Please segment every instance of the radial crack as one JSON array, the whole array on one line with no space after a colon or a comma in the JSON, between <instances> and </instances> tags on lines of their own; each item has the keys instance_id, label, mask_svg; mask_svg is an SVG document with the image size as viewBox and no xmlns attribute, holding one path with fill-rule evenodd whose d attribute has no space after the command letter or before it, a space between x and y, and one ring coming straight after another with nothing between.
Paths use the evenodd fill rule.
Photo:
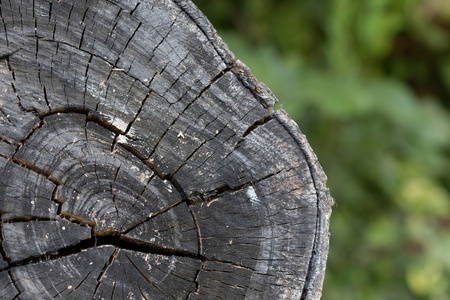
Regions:
<instances>
[{"instance_id":1,"label":"radial crack","mask_svg":"<svg viewBox=\"0 0 450 300\"><path fill-rule=\"evenodd\" d=\"M9 117L10 117L9 114L8 114L3 110L1 106L0 107L0 112L4 117L8 123L12 125L12 123ZM0 117L0 119L3 119L3 117Z\"/></svg>"},{"instance_id":2,"label":"radial crack","mask_svg":"<svg viewBox=\"0 0 450 300\"><path fill-rule=\"evenodd\" d=\"M1 153L0 152L0 157L2 157L18 165L34 172L47 178L48 180L57 185L62 185L62 182L60 181L56 178L49 172L40 168L39 167L21 159L19 159L15 157L10 157Z\"/></svg>"},{"instance_id":3,"label":"radial crack","mask_svg":"<svg viewBox=\"0 0 450 300\"><path fill-rule=\"evenodd\" d=\"M175 15L175 16L175 17L172 22L172 23L169 27L167 32L165 36L162 36L162 38L160 42L154 47L153 47L151 56L150 57L147 62L147 64L150 63L155 55L156 50L160 47L160 45L164 42L171 32L180 12ZM167 63L166 66L158 73L163 73L165 68L167 67Z\"/></svg>"},{"instance_id":4,"label":"radial crack","mask_svg":"<svg viewBox=\"0 0 450 300\"><path fill-rule=\"evenodd\" d=\"M6 144L17 147L18 146L19 146L16 142L8 140L8 139L0 137L0 142L6 143Z\"/></svg>"},{"instance_id":5,"label":"radial crack","mask_svg":"<svg viewBox=\"0 0 450 300\"><path fill-rule=\"evenodd\" d=\"M224 74L229 70L225 69L220 72L216 77L212 79L208 85L204 87L196 97L188 104L186 106L181 113L179 113L177 117L174 119L161 136L155 145L150 154L148 157L149 160L156 151L160 143L168 133L171 128L191 105L193 105L209 88L221 78L222 78Z\"/></svg>"},{"instance_id":6,"label":"radial crack","mask_svg":"<svg viewBox=\"0 0 450 300\"><path fill-rule=\"evenodd\" d=\"M192 206L189 206L189 210L191 214L196 228L198 241L198 255L201 256L202 256L203 250L202 240L200 228L198 220L195 214L195 213L191 207Z\"/></svg>"},{"instance_id":7,"label":"radial crack","mask_svg":"<svg viewBox=\"0 0 450 300\"><path fill-rule=\"evenodd\" d=\"M7 31L6 23L3 16L2 11L0 8L0 16L1 22L3 25L5 35L6 43L7 47L9 47L9 41ZM0 4L1 6L1 2L0 0Z\"/></svg>"},{"instance_id":8,"label":"radial crack","mask_svg":"<svg viewBox=\"0 0 450 300\"><path fill-rule=\"evenodd\" d=\"M77 50L82 52L90 56L93 56L99 59L107 64L111 67L111 69L117 68L117 65L113 62L107 60L103 57L101 55L90 52L83 49L78 48L78 46L75 46L67 42L59 40L55 40L54 36L52 39L46 38L40 38L38 37L40 41L44 42L48 42L60 44L63 44ZM126 73L129 77L139 82L144 86L148 86L148 83L146 83L142 81L138 78L133 76L132 74Z\"/></svg>"},{"instance_id":9,"label":"radial crack","mask_svg":"<svg viewBox=\"0 0 450 300\"><path fill-rule=\"evenodd\" d=\"M72 293L76 291L86 280L93 271L92 269L91 271L89 271L85 277L81 280L79 284L70 291L67 295L68 296ZM59 295L59 293L53 297L54 298L56 298L57 295Z\"/></svg>"},{"instance_id":10,"label":"radial crack","mask_svg":"<svg viewBox=\"0 0 450 300\"><path fill-rule=\"evenodd\" d=\"M13 299L20 299L19 297L21 293L21 292L14 277L11 268L8 272L8 273L10 277L11 281L13 284L18 293L18 294L14 296L16 297Z\"/></svg>"},{"instance_id":11,"label":"radial crack","mask_svg":"<svg viewBox=\"0 0 450 300\"><path fill-rule=\"evenodd\" d=\"M141 104L139 108L131 122L128 125L124 133L125 136L130 130L132 126L136 121L140 115L140 112L141 114L143 107L144 109L145 104L149 97L152 92L152 90L150 90L146 95Z\"/></svg>"},{"instance_id":12,"label":"radial crack","mask_svg":"<svg viewBox=\"0 0 450 300\"><path fill-rule=\"evenodd\" d=\"M137 32L142 25L142 23L141 21L133 32L129 39L127 41L121 52L117 55L117 59L114 65L114 66L118 66L117 65L120 59L120 56L124 53L131 41L134 37Z\"/></svg>"},{"instance_id":13,"label":"radial crack","mask_svg":"<svg viewBox=\"0 0 450 300\"><path fill-rule=\"evenodd\" d=\"M164 209L152 214L149 216L134 224L123 231L122 234L127 234L138 226L154 218L159 215L164 213L173 208L179 205L185 201L181 200L165 208Z\"/></svg>"},{"instance_id":14,"label":"radial crack","mask_svg":"<svg viewBox=\"0 0 450 300\"><path fill-rule=\"evenodd\" d=\"M94 235L95 233L96 222L88 220L73 214L66 212L61 212L59 215L61 218L69 221L76 224L83 226L90 227L94 230Z\"/></svg>"},{"instance_id":15,"label":"radial crack","mask_svg":"<svg viewBox=\"0 0 450 300\"><path fill-rule=\"evenodd\" d=\"M142 101L140 106L134 117L129 123L127 126L126 130L124 131L123 135L127 136L127 135L131 129L132 125L135 123L143 109L147 100L152 92L152 90L150 90ZM114 139L113 144L111 148L111 152L114 152L115 149L117 144L120 139L120 134L116 134L115 138Z\"/></svg>"},{"instance_id":16,"label":"radial crack","mask_svg":"<svg viewBox=\"0 0 450 300\"><path fill-rule=\"evenodd\" d=\"M102 280L109 268L113 263L115 258L117 257L120 251L120 249L116 247L113 253L110 257L108 261L103 268L97 279L97 283L92 299L94 299L102 283L101 279Z\"/></svg>"},{"instance_id":17,"label":"radial crack","mask_svg":"<svg viewBox=\"0 0 450 300\"><path fill-rule=\"evenodd\" d=\"M19 140L19 145L17 146L15 151L13 155L13 158L17 153L18 151L21 147L34 133L37 129L41 128L44 124L44 123L43 119L40 119L40 120L25 136L20 142Z\"/></svg>"},{"instance_id":18,"label":"radial crack","mask_svg":"<svg viewBox=\"0 0 450 300\"><path fill-rule=\"evenodd\" d=\"M136 149L125 144L119 144L126 150L142 161L145 165L155 173L160 179L164 180L168 180L175 188L181 196L184 201L188 201L188 198L184 190L177 180L173 178L172 178L171 174L165 174L150 161L152 160L147 159L147 157L141 153Z\"/></svg>"},{"instance_id":19,"label":"radial crack","mask_svg":"<svg viewBox=\"0 0 450 300\"><path fill-rule=\"evenodd\" d=\"M217 54L227 66L232 66L234 59L234 55L228 50L223 50L228 48L221 39L217 39L216 35L212 35L208 32L212 29L207 27L211 24L204 24L203 22L199 22L195 16L194 18L195 12L193 15L192 9L199 9L195 5L187 1L181 0L174 0L173 2L177 5L186 16L193 22L206 38L210 43L215 50Z\"/></svg>"},{"instance_id":20,"label":"radial crack","mask_svg":"<svg viewBox=\"0 0 450 300\"><path fill-rule=\"evenodd\" d=\"M30 137L37 129L42 127L45 124L44 119L51 115L65 113L72 113L85 114L87 122L91 121L101 126L118 135L124 135L123 131L99 117L91 113L89 109L81 107L68 107L45 112L39 115L40 121L26 136L19 144L15 152L17 153L19 149ZM171 183L180 194L183 200L188 201L188 198L182 187L177 180L173 179L170 174L165 174L158 168L144 155L134 148L124 144L120 143L123 148L140 160L161 179L170 181ZM13 162L30 169L38 173L46 176L49 180L58 185L64 184L52 176L50 172L44 170L27 162L14 157L10 158L0 153L1 156L7 159L11 159Z\"/></svg>"},{"instance_id":21,"label":"radial crack","mask_svg":"<svg viewBox=\"0 0 450 300\"><path fill-rule=\"evenodd\" d=\"M275 118L273 114L268 114L270 115L266 115L262 118L253 123L244 133L242 137L244 138L253 131L259 127L262 126Z\"/></svg>"},{"instance_id":22,"label":"radial crack","mask_svg":"<svg viewBox=\"0 0 450 300\"><path fill-rule=\"evenodd\" d=\"M49 101L47 93L47 90L45 85L42 81L41 76L41 67L39 63L38 64L38 77L39 83L41 86L43 92L44 98L44 99L49 110L51 111L51 107ZM37 40L38 42L38 39Z\"/></svg>"},{"instance_id":23,"label":"radial crack","mask_svg":"<svg viewBox=\"0 0 450 300\"><path fill-rule=\"evenodd\" d=\"M153 180L156 175L157 174L153 173L152 174L149 178L146 184L143 188L140 193L135 199L136 201L133 203L132 208L134 208L137 203L137 200L142 197L143 197L143 196L146 191L148 187L148 186L152 180Z\"/></svg>"},{"instance_id":24,"label":"radial crack","mask_svg":"<svg viewBox=\"0 0 450 300\"><path fill-rule=\"evenodd\" d=\"M2 223L17 223L35 221L58 221L58 219L54 218L45 217L37 216L15 216L17 217L13 217L1 220Z\"/></svg>"},{"instance_id":25,"label":"radial crack","mask_svg":"<svg viewBox=\"0 0 450 300\"><path fill-rule=\"evenodd\" d=\"M51 200L57 204L57 215L61 215L62 210L64 202L64 201L57 198L57 196L59 185L55 185L55 186L52 191L52 196Z\"/></svg>"},{"instance_id":26,"label":"radial crack","mask_svg":"<svg viewBox=\"0 0 450 300\"><path fill-rule=\"evenodd\" d=\"M133 15L133 14L137 9L141 3L139 1L134 8L129 12L130 16Z\"/></svg>"},{"instance_id":27,"label":"radial crack","mask_svg":"<svg viewBox=\"0 0 450 300\"><path fill-rule=\"evenodd\" d=\"M144 293L144 292L139 284L140 283L137 283L138 287L139 290L144 300L148 300L148 299Z\"/></svg>"},{"instance_id":28,"label":"radial crack","mask_svg":"<svg viewBox=\"0 0 450 300\"><path fill-rule=\"evenodd\" d=\"M171 179L184 165L186 165L191 158L196 154L198 150L202 148L204 145L212 140L213 140L224 131L226 127L227 128L228 123L227 123L218 131L211 137L208 139L206 139L195 149L186 157L184 162L179 166L177 168L171 175ZM207 124L206 123L205 128L218 119L218 115L217 117Z\"/></svg>"},{"instance_id":29,"label":"radial crack","mask_svg":"<svg viewBox=\"0 0 450 300\"><path fill-rule=\"evenodd\" d=\"M7 53L1 54L0 55L0 60L7 59L9 59L9 57L21 50L23 49L21 48L18 49Z\"/></svg>"},{"instance_id":30,"label":"radial crack","mask_svg":"<svg viewBox=\"0 0 450 300\"><path fill-rule=\"evenodd\" d=\"M234 186L230 186L227 184L223 184L211 190L204 192L194 192L190 194L189 198L194 205L200 202L210 203L216 200L221 194L226 193L233 193L243 189L249 186L256 184L269 178L275 176L284 171L288 172L290 169L288 170L280 170L276 172L267 175L259 179L247 182Z\"/></svg>"},{"instance_id":31,"label":"radial crack","mask_svg":"<svg viewBox=\"0 0 450 300\"><path fill-rule=\"evenodd\" d=\"M127 258L138 271L145 279L146 281L152 285L159 291L167 297L168 295L163 291L151 280L150 279L136 264L127 254L126 256Z\"/></svg>"},{"instance_id":32,"label":"radial crack","mask_svg":"<svg viewBox=\"0 0 450 300\"><path fill-rule=\"evenodd\" d=\"M7 256L7 255L4 249L3 245L4 239L3 232L2 223L0 223L0 253L4 260L9 264L11 263L11 258ZM5 212L0 211L0 217Z\"/></svg>"},{"instance_id":33,"label":"radial crack","mask_svg":"<svg viewBox=\"0 0 450 300\"><path fill-rule=\"evenodd\" d=\"M188 293L185 299L186 300L188 300L191 295L191 294L195 294L199 292L200 288L200 284L199 280L200 272L203 270L205 270L206 263L207 263L206 261L202 261L202 264L200 268L198 269L196 274L194 280L196 287L195 291L192 292L192 291Z\"/></svg>"},{"instance_id":34,"label":"radial crack","mask_svg":"<svg viewBox=\"0 0 450 300\"><path fill-rule=\"evenodd\" d=\"M159 245L124 236L123 236L118 232L109 230L99 232L87 239L82 240L78 243L55 250L49 251L40 255L29 257L21 260L13 261L5 257L9 263L7 267L0 269L0 272L16 267L31 264L54 260L76 254L88 249L108 245L123 249L145 253L169 256L175 256L184 257L201 260L205 258L195 253L182 249L172 248Z\"/></svg>"},{"instance_id":35,"label":"radial crack","mask_svg":"<svg viewBox=\"0 0 450 300\"><path fill-rule=\"evenodd\" d=\"M7 67L9 71L11 74L12 81L11 82L11 87L18 101L18 105L20 109L24 112L29 113L33 113L37 115L38 113L35 108L31 109L25 109L22 104L16 88L14 84L14 83L16 80L15 74L14 70L11 65L9 56L5 58L6 60Z\"/></svg>"}]
</instances>

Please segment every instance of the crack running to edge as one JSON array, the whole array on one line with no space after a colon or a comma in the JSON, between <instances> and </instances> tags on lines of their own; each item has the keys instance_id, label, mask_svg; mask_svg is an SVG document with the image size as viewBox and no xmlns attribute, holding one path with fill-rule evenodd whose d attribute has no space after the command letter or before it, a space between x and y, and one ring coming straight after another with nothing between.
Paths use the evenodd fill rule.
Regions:
<instances>
[{"instance_id":1,"label":"crack running to edge","mask_svg":"<svg viewBox=\"0 0 450 300\"><path fill-rule=\"evenodd\" d=\"M186 106L181 113L177 114L179 115L174 119L161 136L153 148L151 152L148 157L148 159L150 159L156 151L160 143L168 133L174 124L177 122L181 115L183 115L185 111L197 101L209 88L227 73L230 69L231 68L226 68L218 73L210 82L207 86L205 86L195 98L188 104Z\"/></svg>"},{"instance_id":2,"label":"crack running to edge","mask_svg":"<svg viewBox=\"0 0 450 300\"><path fill-rule=\"evenodd\" d=\"M75 254L87 249L103 245L112 245L118 248L169 256L178 256L201 260L203 268L206 261L215 261L246 268L248 267L235 265L234 263L218 260L213 257L207 257L202 254L203 250L199 224L191 205L197 204L190 198L196 194L187 196L182 187L170 174L164 174L141 153L130 146L120 144L124 149L139 159L161 179L170 181L182 197L182 199L121 232L109 230L96 232L96 223L63 211L64 201L57 198L58 187L64 184L54 177L51 173L15 156L20 148L34 133L38 129L45 124L45 117L61 113L78 113L86 116L86 122L91 121L111 131L117 135L125 135L139 115L142 105L133 120L124 132L101 118L95 115L88 109L80 107L72 107L53 110L38 115L40 120L17 146L15 153L10 157L0 153L0 157L7 159L20 166L44 176L55 185L52 194L52 200L58 204L57 215L64 219L74 223L92 228L92 234L90 238L73 245L65 247L56 251L51 251L38 256L34 256L18 261L11 261L4 252L4 247L0 247L2 254L9 264L0 271L10 270L14 267L56 259ZM170 248L130 238L122 235L127 233L139 225L167 211L184 202L188 204L197 230L198 238L198 254L181 249ZM274 173L256 181L246 183L233 187L223 185L209 192L198 194L202 200L208 202L222 193L237 191L253 183L258 182L276 174ZM250 126L244 135L248 135L251 131L271 120L273 118L268 116ZM42 221L47 219L22 217L6 219L2 222L25 222L31 220ZM222 71L185 109L194 103L211 85L222 77L226 71ZM196 280L201 270L199 269L196 276ZM148 94L142 104L146 101ZM208 193L212 194L205 197Z\"/></svg>"},{"instance_id":3,"label":"crack running to edge","mask_svg":"<svg viewBox=\"0 0 450 300\"><path fill-rule=\"evenodd\" d=\"M203 270L205 270L206 261L202 261L202 265L201 266L197 271L194 280L194 284L195 282L196 287L195 291L192 291L188 293L185 299L186 300L188 300L190 298L191 294L197 294L199 292L200 288L200 284L199 280L200 272Z\"/></svg>"},{"instance_id":4,"label":"crack running to edge","mask_svg":"<svg viewBox=\"0 0 450 300\"><path fill-rule=\"evenodd\" d=\"M93 295L92 299L94 299L102 283L101 281L105 275L109 268L111 266L115 259L118 255L120 251L120 249L116 247L113 253L110 257L107 263L105 263L105 265L98 277L97 280L97 284L95 289Z\"/></svg>"},{"instance_id":5,"label":"crack running to edge","mask_svg":"<svg viewBox=\"0 0 450 300\"><path fill-rule=\"evenodd\" d=\"M276 172L267 175L263 177L253 181L247 182L234 186L230 186L227 184L223 184L209 191L203 192L195 192L190 194L189 198L191 201L191 205L195 205L199 203L205 203L209 204L214 201L218 199L219 196L225 193L233 193L268 179L281 173L282 172L288 172L292 169L284 170L283 169Z\"/></svg>"},{"instance_id":6,"label":"crack running to edge","mask_svg":"<svg viewBox=\"0 0 450 300\"><path fill-rule=\"evenodd\" d=\"M96 235L69 246L55 250L49 251L40 255L31 256L27 258L15 261L9 260L8 266L0 269L0 272L20 266L54 260L76 254L88 249L107 245L114 246L120 249L130 250L143 253L147 253L168 256L176 256L202 260L207 258L200 257L195 253L182 249L172 248L159 245L120 235L118 232L108 230L96 233Z\"/></svg>"}]
</instances>

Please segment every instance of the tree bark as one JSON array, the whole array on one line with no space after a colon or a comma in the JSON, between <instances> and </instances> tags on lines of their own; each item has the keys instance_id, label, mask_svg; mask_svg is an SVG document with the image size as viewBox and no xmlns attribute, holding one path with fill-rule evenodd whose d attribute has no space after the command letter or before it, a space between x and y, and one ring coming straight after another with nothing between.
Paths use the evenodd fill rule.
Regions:
<instances>
[{"instance_id":1,"label":"tree bark","mask_svg":"<svg viewBox=\"0 0 450 300\"><path fill-rule=\"evenodd\" d=\"M326 178L314 154L295 123L282 110L272 111L276 99L265 85L256 81L244 64L236 60L208 21L190 1L180 0L98 0L86 1L64 0L0 0L0 11L0 299L316 299L320 298L328 248L328 229L331 201L325 182Z\"/></svg>"}]
</instances>

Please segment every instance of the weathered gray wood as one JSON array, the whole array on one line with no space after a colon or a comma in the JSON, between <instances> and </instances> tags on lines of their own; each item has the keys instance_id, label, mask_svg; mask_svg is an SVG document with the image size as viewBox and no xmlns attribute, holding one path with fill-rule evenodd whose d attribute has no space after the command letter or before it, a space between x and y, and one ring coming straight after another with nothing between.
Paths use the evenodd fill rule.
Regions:
<instances>
[{"instance_id":1,"label":"weathered gray wood","mask_svg":"<svg viewBox=\"0 0 450 300\"><path fill-rule=\"evenodd\" d=\"M325 184L326 178L314 154L295 123L282 110L272 111L277 99L264 84L257 82L243 63L235 59L207 20L189 0L98 0L86 1L64 0L0 0L0 299L7 299L142 299L320 299L328 249L328 228L331 200Z\"/></svg>"},{"instance_id":2,"label":"weathered gray wood","mask_svg":"<svg viewBox=\"0 0 450 300\"><path fill-rule=\"evenodd\" d=\"M19 292L16 287L12 280L9 272L7 271L3 271L1 272L0 273L0 298L5 299L14 299L19 293Z\"/></svg>"}]
</instances>

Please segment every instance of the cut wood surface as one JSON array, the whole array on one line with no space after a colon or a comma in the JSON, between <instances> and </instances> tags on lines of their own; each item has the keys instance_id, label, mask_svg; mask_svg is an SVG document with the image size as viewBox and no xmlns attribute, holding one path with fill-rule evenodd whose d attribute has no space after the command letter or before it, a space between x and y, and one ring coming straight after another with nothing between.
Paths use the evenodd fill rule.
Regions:
<instances>
[{"instance_id":1,"label":"cut wood surface","mask_svg":"<svg viewBox=\"0 0 450 300\"><path fill-rule=\"evenodd\" d=\"M86 1L64 0L0 0L0 299L320 299L328 249L328 230L331 202L324 174L304 136L284 111L271 109L277 100L265 85L257 82L245 65L234 58L205 16L188 0L98 0Z\"/></svg>"}]
</instances>

